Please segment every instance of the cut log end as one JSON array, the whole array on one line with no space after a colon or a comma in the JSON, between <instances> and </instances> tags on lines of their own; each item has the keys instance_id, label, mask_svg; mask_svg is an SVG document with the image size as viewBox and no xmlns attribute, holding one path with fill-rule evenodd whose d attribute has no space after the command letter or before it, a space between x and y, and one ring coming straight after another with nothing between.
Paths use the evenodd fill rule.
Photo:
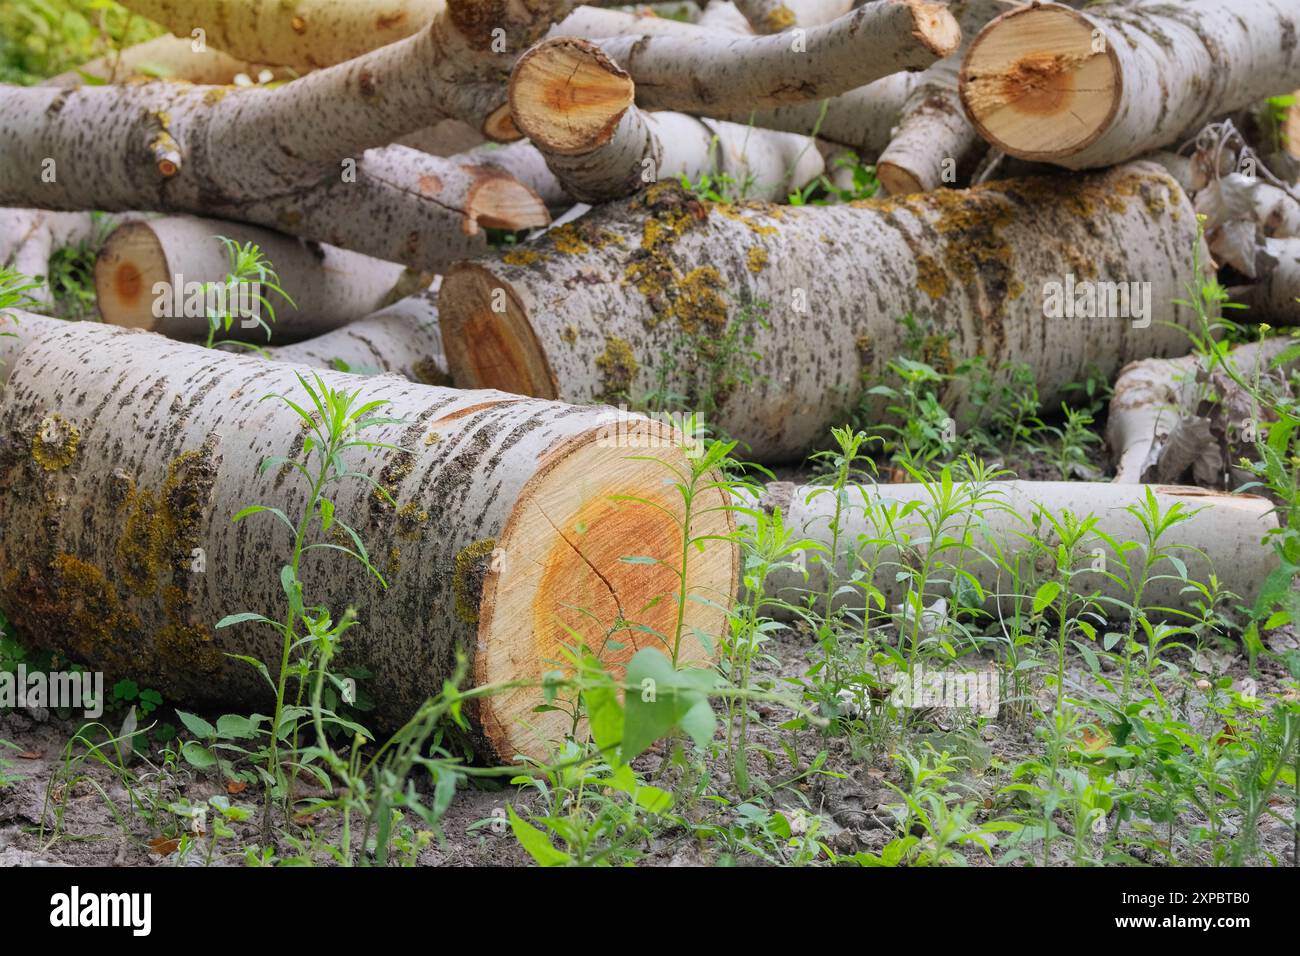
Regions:
<instances>
[{"instance_id":1,"label":"cut log end","mask_svg":"<svg viewBox=\"0 0 1300 956\"><path fill-rule=\"evenodd\" d=\"M1033 160L1046 160L1075 153L1102 135L1119 109L1122 89L1121 71L1115 54L1091 20L1068 7L1053 5L1019 8L994 20L973 40L962 66L960 84L962 102L968 115L985 139L1010 155Z\"/></svg>"},{"instance_id":2,"label":"cut log end","mask_svg":"<svg viewBox=\"0 0 1300 956\"><path fill-rule=\"evenodd\" d=\"M689 468L679 436L668 427L639 418L611 424L576 437L554 451L524 489L496 544L483 587L474 666L476 686L501 681L537 681L549 670L567 671L562 651L581 636L620 680L631 657L642 647L671 648L676 621L677 570L680 565L682 502L675 488L665 478ZM733 596L737 574L735 546L721 539L734 529L722 492L712 488L692 512L692 535L710 537L703 553L691 552L689 570L693 599L688 601L678 664L707 663L710 655L692 633L718 634L726 625L722 610ZM507 761L518 753L544 758L548 742L560 741L571 730L568 717L558 712L534 713L540 699L536 685L483 699L477 717L496 754ZM658 559L662 564L626 561L633 557ZM620 620L637 626L612 630Z\"/></svg>"},{"instance_id":3,"label":"cut log end","mask_svg":"<svg viewBox=\"0 0 1300 956\"><path fill-rule=\"evenodd\" d=\"M482 171L478 182L470 189L466 205L466 233L473 234L479 226L513 231L546 227L552 220L544 201L528 186L497 171L479 167Z\"/></svg>"},{"instance_id":4,"label":"cut log end","mask_svg":"<svg viewBox=\"0 0 1300 956\"><path fill-rule=\"evenodd\" d=\"M508 143L516 141L522 138L523 134L515 123L508 103L503 103L489 114L483 125L482 131L483 135L493 142Z\"/></svg>"},{"instance_id":5,"label":"cut log end","mask_svg":"<svg viewBox=\"0 0 1300 956\"><path fill-rule=\"evenodd\" d=\"M524 134L550 152L567 155L585 153L607 142L634 99L634 85L629 75L594 44L575 38L556 38L537 45L521 57L512 75L509 95L510 105L516 124Z\"/></svg>"},{"instance_id":6,"label":"cut log end","mask_svg":"<svg viewBox=\"0 0 1300 956\"><path fill-rule=\"evenodd\" d=\"M491 388L514 393L553 399L558 395L559 386L533 330L525 307L509 284L476 263L463 263L454 267L444 280L439 299L439 309L444 348L451 359L450 367L459 369L456 385L463 388Z\"/></svg>"},{"instance_id":7,"label":"cut log end","mask_svg":"<svg viewBox=\"0 0 1300 956\"><path fill-rule=\"evenodd\" d=\"M912 172L897 164L885 161L881 161L876 168L877 176L881 184L889 195L893 196L908 195L927 191L925 186L921 182Z\"/></svg>"},{"instance_id":8,"label":"cut log end","mask_svg":"<svg viewBox=\"0 0 1300 956\"><path fill-rule=\"evenodd\" d=\"M946 58L957 51L961 43L961 30L958 22L949 11L945 4L920 0L903 0L911 9L914 22L913 35L939 58Z\"/></svg>"},{"instance_id":9,"label":"cut log end","mask_svg":"<svg viewBox=\"0 0 1300 956\"><path fill-rule=\"evenodd\" d=\"M129 223L114 230L96 258L94 278L100 315L105 323L122 327L154 330L160 325L153 308L155 296L153 290L156 283L171 283L173 279L164 248L153 230L145 223Z\"/></svg>"}]
</instances>

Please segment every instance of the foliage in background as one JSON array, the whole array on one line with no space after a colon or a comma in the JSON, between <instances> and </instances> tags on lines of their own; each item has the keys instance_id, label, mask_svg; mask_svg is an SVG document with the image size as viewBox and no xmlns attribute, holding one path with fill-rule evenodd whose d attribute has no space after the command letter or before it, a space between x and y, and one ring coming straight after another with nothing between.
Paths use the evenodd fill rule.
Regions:
<instances>
[{"instance_id":1,"label":"foliage in background","mask_svg":"<svg viewBox=\"0 0 1300 956\"><path fill-rule=\"evenodd\" d=\"M148 20L133 14L111 0L6 0L0 7L0 82L33 85L44 79L76 68L96 58L156 36L163 32Z\"/></svg>"}]
</instances>

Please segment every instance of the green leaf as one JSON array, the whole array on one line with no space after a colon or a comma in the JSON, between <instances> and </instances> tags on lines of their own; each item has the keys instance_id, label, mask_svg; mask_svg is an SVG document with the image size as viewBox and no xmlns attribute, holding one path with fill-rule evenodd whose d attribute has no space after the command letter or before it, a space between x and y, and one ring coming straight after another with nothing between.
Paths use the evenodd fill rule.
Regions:
<instances>
[{"instance_id":1,"label":"green leaf","mask_svg":"<svg viewBox=\"0 0 1300 956\"><path fill-rule=\"evenodd\" d=\"M197 737L206 740L216 736L216 728L204 719L188 712L177 710L177 716L188 730Z\"/></svg>"},{"instance_id":2,"label":"green leaf","mask_svg":"<svg viewBox=\"0 0 1300 956\"><path fill-rule=\"evenodd\" d=\"M512 805L507 804L508 817L514 834L525 851L541 866L561 866L567 864L571 859L570 855L554 847L544 832L521 819L514 810Z\"/></svg>"},{"instance_id":3,"label":"green leaf","mask_svg":"<svg viewBox=\"0 0 1300 956\"><path fill-rule=\"evenodd\" d=\"M257 733L257 724L245 717L234 714L228 714L220 717L217 722L216 729L217 736L227 739L253 739Z\"/></svg>"},{"instance_id":4,"label":"green leaf","mask_svg":"<svg viewBox=\"0 0 1300 956\"><path fill-rule=\"evenodd\" d=\"M589 725L593 739L600 749L615 766L619 763L618 748L622 741L624 726L623 707L619 704L616 688L604 686L584 691Z\"/></svg>"},{"instance_id":5,"label":"green leaf","mask_svg":"<svg viewBox=\"0 0 1300 956\"><path fill-rule=\"evenodd\" d=\"M714 674L700 669L675 671L666 657L656 649L647 647L638 652L629 663L626 676L628 686L625 702L622 759L629 762L677 727L688 733L697 744L702 746L710 740L716 728L716 720L706 692L715 682Z\"/></svg>"},{"instance_id":6,"label":"green leaf","mask_svg":"<svg viewBox=\"0 0 1300 956\"><path fill-rule=\"evenodd\" d=\"M1060 583L1055 581L1047 581L1037 589L1033 602L1033 613L1040 613L1056 599L1062 589Z\"/></svg>"},{"instance_id":7,"label":"green leaf","mask_svg":"<svg viewBox=\"0 0 1300 956\"><path fill-rule=\"evenodd\" d=\"M189 764L197 769L206 769L216 765L217 759L207 748L195 741L188 741L182 747L181 752L182 756Z\"/></svg>"}]
</instances>

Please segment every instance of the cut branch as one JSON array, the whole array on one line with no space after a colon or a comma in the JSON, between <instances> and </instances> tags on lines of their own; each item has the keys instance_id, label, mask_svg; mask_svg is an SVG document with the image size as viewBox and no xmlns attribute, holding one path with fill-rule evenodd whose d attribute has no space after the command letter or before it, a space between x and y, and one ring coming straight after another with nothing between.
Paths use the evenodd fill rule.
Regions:
<instances>
[{"instance_id":1,"label":"cut branch","mask_svg":"<svg viewBox=\"0 0 1300 956\"><path fill-rule=\"evenodd\" d=\"M875 0L832 22L801 34L766 36L734 36L696 28L691 32L675 29L647 35L601 38L597 42L606 53L629 73L636 86L637 104L646 109L667 109L716 117L835 96L902 70L923 69L956 50L961 39L957 23L942 5L914 0ZM572 35L564 23L551 35Z\"/></svg>"},{"instance_id":2,"label":"cut branch","mask_svg":"<svg viewBox=\"0 0 1300 956\"><path fill-rule=\"evenodd\" d=\"M811 27L826 24L848 12L854 5L852 0L736 0L736 8L757 34L774 34L796 27Z\"/></svg>"},{"instance_id":3,"label":"cut branch","mask_svg":"<svg viewBox=\"0 0 1300 956\"><path fill-rule=\"evenodd\" d=\"M547 164L570 195L587 203L624 197L660 179L684 177L693 183L705 175L729 177L747 198L779 201L823 173L824 164L812 138L695 117L673 112L645 113L635 105L633 85L627 74L593 43L573 38L551 38L532 48L519 59L510 83L510 101L515 124L545 156Z\"/></svg>"}]
</instances>

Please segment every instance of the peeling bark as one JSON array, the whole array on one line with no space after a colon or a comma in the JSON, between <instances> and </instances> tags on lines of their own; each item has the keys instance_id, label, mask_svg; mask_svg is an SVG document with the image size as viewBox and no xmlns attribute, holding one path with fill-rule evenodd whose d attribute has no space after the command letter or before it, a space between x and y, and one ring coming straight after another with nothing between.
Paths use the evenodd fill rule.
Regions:
<instances>
[{"instance_id":1,"label":"peeling bark","mask_svg":"<svg viewBox=\"0 0 1300 956\"><path fill-rule=\"evenodd\" d=\"M1010 481L958 486L953 493L967 504L934 536L917 512L902 512L911 501L925 509L934 502L934 490L918 483L847 487L841 509L841 548L823 564L818 553L806 555L807 581L797 569L778 569L768 576L767 594L800 605L806 595L821 595L814 606L824 612L828 567L833 563L836 581L842 582L834 606L860 613L864 605L862 589L850 583L855 572L874 568L874 584L885 596L887 607L894 608L907 598L910 580L899 572L916 565L922 553L936 570L923 604L943 596L951 601L955 567L977 579L989 606L1026 611L1038 584L1055 576L1055 538L1049 521L1033 522L1043 510L1057 516L1067 510L1080 518L1097 517L1096 533L1086 536L1075 556L1074 586L1079 593L1097 593L1116 601L1133 600L1122 584L1093 569L1099 566L1123 579L1124 560L1099 534L1120 542L1143 542L1146 537L1139 519L1126 509L1143 504L1147 489L1103 483ZM1275 550L1260 545L1266 533L1279 526L1272 502L1262 497L1211 492L1197 487L1152 487L1163 514L1176 504L1197 514L1170 529L1160 542L1186 564L1189 579L1205 583L1215 573L1221 585L1251 604L1278 561ZM779 506L785 525L796 535L830 546L829 524L836 510L836 495L823 487L773 483L760 503L770 512ZM1185 619L1176 609L1188 604L1173 564L1161 564L1157 572L1175 579L1152 578L1142 599L1158 618ZM1011 573L984 555L999 555L1022 575L1018 585ZM872 606L877 622L884 623L882 611ZM1119 607L1109 606L1116 616L1126 616ZM969 536L970 548L960 545Z\"/></svg>"},{"instance_id":2,"label":"peeling bark","mask_svg":"<svg viewBox=\"0 0 1300 956\"><path fill-rule=\"evenodd\" d=\"M1294 0L1258 0L1234 5L1217 0L1185 0L1177 5L1160 0L1126 0L1076 11L1059 4L1046 3L1020 7L990 23L972 43L962 66L960 88L965 109L984 139L1007 154L1077 169L1110 166L1187 138L1215 117L1248 106L1270 95L1288 92L1300 85L1300 5Z\"/></svg>"},{"instance_id":3,"label":"peeling bark","mask_svg":"<svg viewBox=\"0 0 1300 956\"><path fill-rule=\"evenodd\" d=\"M225 655L242 653L267 662L279 660L279 634L253 623L215 630L220 617L247 609L276 617L284 607L279 571L292 546L286 529L264 515L231 522L238 508L259 502L296 515L306 504L306 484L288 469L258 470L270 456L299 457L306 432L292 409L262 396L301 394L293 366L196 348L142 333L77 323L44 334L28 331L0 402L0 526L0 606L26 638L108 672L147 681L177 702L226 708L267 705L265 682L255 669ZM598 646L621 609L649 627L671 632L677 609L669 598L640 613L652 596L675 594L681 504L664 467L690 468L674 435L662 426L606 408L579 408L490 392L465 392L412 384L389 376L366 378L322 371L326 384L387 402L382 413L402 420L366 431L366 437L401 449L349 449L348 466L391 492L396 507L359 479L330 488L337 515L354 526L389 584L385 591L358 563L327 549L308 553L300 569L307 595L337 612L354 606L361 620L340 648L339 666L363 666L373 674L376 727L391 727L408 718L451 671L457 646L472 654L475 682L540 679L575 630ZM571 727L562 715L531 713L542 697L537 686L485 699L475 715L489 750L508 760L517 752L539 757ZM726 606L735 592L736 556L732 543L712 538L687 568L691 592ZM697 515L699 534L726 535L732 524L715 490ZM686 625L714 635L725 625L722 611L692 599ZM659 639L635 630L618 630L623 648L605 655L614 667ZM685 641L683 658L701 662L709 656L697 641ZM663 558L665 567L623 562L634 554ZM649 503L610 499L615 495L643 496Z\"/></svg>"},{"instance_id":4,"label":"peeling bark","mask_svg":"<svg viewBox=\"0 0 1300 956\"><path fill-rule=\"evenodd\" d=\"M1177 358L1140 360L1125 367L1116 379L1107 421L1106 437L1116 468L1115 483L1130 484L1159 480L1163 459L1171 440L1185 423L1204 423L1202 442L1194 451L1207 451L1210 443L1215 445L1211 459L1218 462L1217 474L1204 474L1204 468L1197 468L1211 488L1223 486L1223 471L1241 458L1244 447L1253 447L1254 441L1241 439L1248 429L1258 435L1267 425L1259 408L1219 369L1211 377L1201 356L1191 354ZM1237 347L1225 358L1243 379L1262 383L1280 378L1273 362L1296 344L1291 338L1273 338ZM1177 467L1175 477L1180 477L1186 467Z\"/></svg>"},{"instance_id":5,"label":"peeling bark","mask_svg":"<svg viewBox=\"0 0 1300 956\"><path fill-rule=\"evenodd\" d=\"M930 325L931 365L949 372L963 359L982 354L992 368L1018 360L1034 367L1044 403L1050 404L1092 365L1108 375L1133 358L1182 353L1193 312L1175 304L1191 282L1197 225L1187 198L1162 169L1143 162L1089 177L1038 177L890 200L821 207L702 204L667 182L556 230L520 249L458 266L447 276L440 298L443 338L453 379L463 387L489 387L577 402L640 396L664 387L696 404L711 395L718 407L713 425L747 443L746 452L762 460L790 460L814 447L855 401L863 400L869 413L883 413L886 400L865 395L904 347L906 314ZM1108 302L1091 317L1045 318L1048 288L1068 275L1090 283L1151 283L1146 320L1114 317ZM955 380L943 400L951 413L961 412L965 384ZM742 327L754 336L738 355L725 349ZM736 388L737 371L751 378Z\"/></svg>"},{"instance_id":6,"label":"peeling bark","mask_svg":"<svg viewBox=\"0 0 1300 956\"><path fill-rule=\"evenodd\" d=\"M546 40L526 52L517 63L510 83L510 102L515 124L543 154L548 165L570 196L590 204L623 197L661 179L687 178L692 183L704 175L728 175L748 198L779 201L823 173L825 166L810 137L697 118L676 112L644 112L633 103L634 87L629 75L592 42L563 37Z\"/></svg>"},{"instance_id":7,"label":"peeling bark","mask_svg":"<svg viewBox=\"0 0 1300 956\"><path fill-rule=\"evenodd\" d=\"M100 252L95 266L95 286L100 315L108 324L150 330L181 341L202 341L210 328L205 314L187 316L183 307L188 283L223 285L231 268L227 249L218 236L240 244L255 243L279 277L279 284L293 304L267 289L261 292L275 310L275 322L263 314L277 344L296 341L327 332L370 313L390 302L406 270L399 265L314 242L308 243L270 231L231 222L176 216L123 225L112 232ZM238 322L218 337L263 344L267 341L266 331L255 324Z\"/></svg>"}]
</instances>

